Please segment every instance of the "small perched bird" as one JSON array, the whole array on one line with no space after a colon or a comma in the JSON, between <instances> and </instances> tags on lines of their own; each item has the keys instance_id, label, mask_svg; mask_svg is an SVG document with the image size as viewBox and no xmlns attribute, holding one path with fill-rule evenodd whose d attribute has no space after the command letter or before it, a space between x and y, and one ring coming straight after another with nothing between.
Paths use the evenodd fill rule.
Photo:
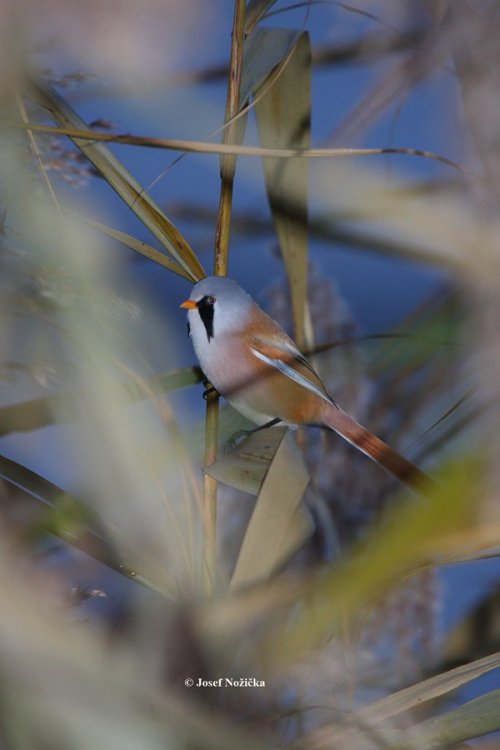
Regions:
<instances>
[{"instance_id":1,"label":"small perched bird","mask_svg":"<svg viewBox=\"0 0 500 750\"><path fill-rule=\"evenodd\" d=\"M189 298L179 306L188 310L188 327L195 351L203 371L210 382L239 412L262 428L280 423L293 427L304 425L320 427L334 431L402 482L412 487L422 484L427 478L418 468L343 411L327 392L322 382L312 366L277 322L267 315L248 294L233 280L226 277L207 277L195 284Z\"/></svg>"}]
</instances>

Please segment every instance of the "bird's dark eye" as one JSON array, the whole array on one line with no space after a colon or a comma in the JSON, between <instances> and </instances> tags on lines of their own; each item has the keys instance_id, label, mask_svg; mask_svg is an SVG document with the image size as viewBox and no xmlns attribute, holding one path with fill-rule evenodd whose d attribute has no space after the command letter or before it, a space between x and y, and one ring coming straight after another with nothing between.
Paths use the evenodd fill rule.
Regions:
<instances>
[{"instance_id":1,"label":"bird's dark eye","mask_svg":"<svg viewBox=\"0 0 500 750\"><path fill-rule=\"evenodd\" d=\"M215 297L211 296L207 296L206 299L206 303L210 305L214 305L216 300Z\"/></svg>"}]
</instances>

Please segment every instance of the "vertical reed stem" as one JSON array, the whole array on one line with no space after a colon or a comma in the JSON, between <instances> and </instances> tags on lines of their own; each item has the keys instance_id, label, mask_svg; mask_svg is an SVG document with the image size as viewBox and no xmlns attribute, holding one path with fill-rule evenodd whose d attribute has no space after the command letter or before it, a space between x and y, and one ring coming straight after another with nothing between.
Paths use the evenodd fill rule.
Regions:
<instances>
[{"instance_id":1,"label":"vertical reed stem","mask_svg":"<svg viewBox=\"0 0 500 750\"><path fill-rule=\"evenodd\" d=\"M224 130L223 143L237 143L238 124L231 121L239 110L239 104L243 54L245 11L245 0L235 0L229 75L225 115L225 121L230 123ZM215 244L214 275L226 275L227 271L233 188L236 163L236 156L221 156L221 186ZM205 473L203 507L205 579L207 593L213 592L215 586L217 563L216 548L217 502L217 481ZM204 466L212 464L217 459L218 425L218 415L219 407L217 394L212 394L207 397Z\"/></svg>"}]
</instances>

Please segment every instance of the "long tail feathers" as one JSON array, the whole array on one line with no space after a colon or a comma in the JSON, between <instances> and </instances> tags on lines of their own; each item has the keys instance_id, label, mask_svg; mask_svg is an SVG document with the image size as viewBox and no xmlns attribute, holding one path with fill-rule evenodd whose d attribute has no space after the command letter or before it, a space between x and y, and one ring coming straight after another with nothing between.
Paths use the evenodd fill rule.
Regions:
<instances>
[{"instance_id":1,"label":"long tail feathers","mask_svg":"<svg viewBox=\"0 0 500 750\"><path fill-rule=\"evenodd\" d=\"M327 413L324 422L324 426L334 431L400 481L414 490L426 485L429 487L435 483L424 472L361 425L335 404Z\"/></svg>"}]
</instances>

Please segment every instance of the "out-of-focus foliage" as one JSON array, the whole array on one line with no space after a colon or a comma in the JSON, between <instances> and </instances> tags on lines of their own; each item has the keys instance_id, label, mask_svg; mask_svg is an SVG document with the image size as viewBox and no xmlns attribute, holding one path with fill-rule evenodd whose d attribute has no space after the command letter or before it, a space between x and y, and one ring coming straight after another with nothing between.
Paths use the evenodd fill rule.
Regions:
<instances>
[{"instance_id":1,"label":"out-of-focus foliage","mask_svg":"<svg viewBox=\"0 0 500 750\"><path fill-rule=\"evenodd\" d=\"M205 596L201 422L191 407L200 394L185 390L202 379L196 367L181 368L177 289L162 309L144 290L134 250L166 278L165 268L186 279L198 279L209 265L192 246L220 220L207 187L206 202L175 200L176 180L147 191L135 176L129 146L94 142L88 133L121 129L104 115L87 122L80 110L112 100L141 119L146 137L160 99L179 86L175 126L185 141L220 109L218 82L239 78L219 53L220 63L203 65L195 51L211 54L223 20L207 2L45 2L5 0L0 18L0 374L3 395L0 405L0 744L8 748L259 748L285 746L312 748L444 747L500 729L500 691L491 688L472 701L454 692L499 667L498 599L481 602L482 637L462 638L460 649L436 626L442 603L440 570L462 559L480 577L481 558L497 557L500 528L498 497L500 371L498 268L500 12L495 2L459 0L437 2L299 3L297 8L260 0L247 2L238 131L242 134L256 111L257 129L249 126L247 138L260 137L263 175L238 156L235 192L267 191L272 216L237 209L232 220L234 258L241 236L279 246L285 272L268 287L268 309L309 351L329 390L345 408L436 477L438 484L421 497L408 497L373 464L331 435L261 432L229 451L226 441L242 424L231 410L221 410L219 460L205 470L220 482L216 584L212 597ZM439 79L464 107L462 169L453 171L445 157L426 182L388 174L352 151L369 143L370 130L419 85ZM318 242L432 266L441 272L442 285L392 331L365 338L343 297L308 248ZM325 101L341 107L337 79L324 74L343 64L375 66L357 103L329 120ZM351 147L351 159L306 153L317 106L322 113L323 146ZM314 12L331 28L330 42L314 43ZM42 124L79 130L70 140L35 130ZM253 260L253 274L265 287L273 266ZM225 687L225 678L254 678L259 686ZM428 144L410 142L407 158ZM163 174L180 175L178 162ZM147 110L145 91L157 102ZM382 289L377 304L390 305ZM363 285L362 259L355 268ZM456 123L448 122L451 143Z\"/></svg>"}]
</instances>

